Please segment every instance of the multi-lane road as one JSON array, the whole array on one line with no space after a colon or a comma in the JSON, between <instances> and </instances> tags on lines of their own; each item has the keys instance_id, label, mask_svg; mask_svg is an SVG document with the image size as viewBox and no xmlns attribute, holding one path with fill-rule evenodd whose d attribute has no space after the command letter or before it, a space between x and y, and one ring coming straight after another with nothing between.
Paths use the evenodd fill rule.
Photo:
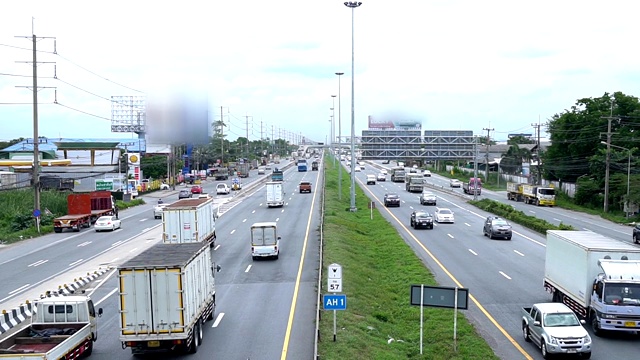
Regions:
<instances>
[{"instance_id":1,"label":"multi-lane road","mask_svg":"<svg viewBox=\"0 0 640 360\"><path fill-rule=\"evenodd\" d=\"M214 321L207 322L202 347L189 359L313 359L313 352L318 269L321 265L318 257L321 183L322 171L298 173L294 168L285 173L286 206L279 208L266 208L264 187L260 184L251 189L246 182L241 195L215 196L222 214L217 223L218 238L214 252L214 261L223 268L216 276L217 306ZM512 241L491 240L482 235L482 222L488 214L467 204L461 189L449 189L448 180L436 175L426 179L430 185L444 191L434 191L438 197L438 207L447 207L455 211L455 224L437 224L433 230L415 230L409 227L409 215L415 209L436 209L418 204L418 195L406 192L402 183L379 182L375 185L364 185L366 175L379 172L369 165L364 171L356 173L358 183L372 200L381 204L385 192L397 192L403 201L398 209L379 206L379 210L430 268L441 285L469 287L472 302L465 314L501 359L541 358L537 349L522 339L520 327L520 307L536 302L547 302L551 299L542 286L546 239L542 235L515 224ZM0 249L0 308L6 309L62 280L66 281L98 266L116 265L159 241L161 233L160 221L153 219L152 209L155 198L148 198L149 204L122 211L123 228L112 233L96 233L87 229L79 233L52 234ZM95 345L92 359L133 359L129 350L120 348L116 276L111 271L87 290L105 311L99 322L99 338ZM610 223L595 217L558 208L546 208L506 201L506 195L484 190L482 196L510 204L521 210L554 223L564 223L629 242L632 229ZM281 254L278 260L251 261L249 235L250 224L259 221L276 221L281 239ZM633 358L637 349L637 337L615 335L602 338L594 337L593 358ZM296 185L302 180L312 181L312 194L298 194ZM165 202L178 200L174 191L162 195ZM217 182L209 181L204 184L205 191L213 193ZM264 178L252 172L249 180L253 182Z\"/></svg>"}]
</instances>

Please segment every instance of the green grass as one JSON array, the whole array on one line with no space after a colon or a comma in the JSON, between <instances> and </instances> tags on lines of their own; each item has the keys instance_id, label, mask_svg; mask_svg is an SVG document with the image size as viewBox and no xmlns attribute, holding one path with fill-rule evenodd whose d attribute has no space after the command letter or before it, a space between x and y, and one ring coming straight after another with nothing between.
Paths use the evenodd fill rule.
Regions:
<instances>
[{"instance_id":1,"label":"green grass","mask_svg":"<svg viewBox=\"0 0 640 360\"><path fill-rule=\"evenodd\" d=\"M498 359L486 342L475 330L460 311L458 312L457 351L454 351L453 332L453 310L424 307L424 319L423 356L419 352L419 307L410 306L409 290L412 284L438 285L433 276L413 251L398 234L396 229L374 209L372 221L367 207L368 199L358 186L356 194L358 212L349 212L349 176L343 176L342 200L338 199L337 171L331 161L325 161L326 171L323 269L334 262L342 265L344 292L347 296L347 310L337 312L337 341L333 342L333 314L329 310L321 313L319 355L323 359ZM327 294L325 270L323 277L321 293ZM389 343L389 337L398 340Z\"/></svg>"}]
</instances>

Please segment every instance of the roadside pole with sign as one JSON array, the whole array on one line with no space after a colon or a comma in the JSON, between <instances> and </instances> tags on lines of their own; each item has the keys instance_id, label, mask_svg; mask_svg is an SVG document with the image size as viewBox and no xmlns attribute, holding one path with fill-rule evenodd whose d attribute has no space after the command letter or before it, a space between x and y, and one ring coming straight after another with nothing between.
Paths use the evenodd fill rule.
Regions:
<instances>
[{"instance_id":1,"label":"roadside pole with sign","mask_svg":"<svg viewBox=\"0 0 640 360\"><path fill-rule=\"evenodd\" d=\"M333 341L335 342L337 338L337 331L336 310L346 310L347 299L345 294L335 294L342 292L342 270L341 265L335 263L328 266L328 291L333 294L325 294L323 297L324 310L333 310Z\"/></svg>"},{"instance_id":2,"label":"roadside pole with sign","mask_svg":"<svg viewBox=\"0 0 640 360\"><path fill-rule=\"evenodd\" d=\"M368 206L370 210L370 219L373 220L373 209L375 209L376 205L375 206L375 202L371 201Z\"/></svg>"},{"instance_id":3,"label":"roadside pole with sign","mask_svg":"<svg viewBox=\"0 0 640 360\"><path fill-rule=\"evenodd\" d=\"M41 213L42 212L38 209L35 209L33 212L33 216L34 216L36 221L36 225L38 233L40 233L40 223L41 217L40 219Z\"/></svg>"}]
</instances>

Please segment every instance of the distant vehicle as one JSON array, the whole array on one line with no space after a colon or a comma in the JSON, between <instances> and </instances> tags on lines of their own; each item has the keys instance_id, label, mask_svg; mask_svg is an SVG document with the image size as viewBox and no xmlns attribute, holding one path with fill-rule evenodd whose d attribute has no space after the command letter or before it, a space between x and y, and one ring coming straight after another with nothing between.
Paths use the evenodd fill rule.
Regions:
<instances>
[{"instance_id":1,"label":"distant vehicle","mask_svg":"<svg viewBox=\"0 0 640 360\"><path fill-rule=\"evenodd\" d=\"M192 194L190 190L186 189L183 189L179 191L178 197L179 199L190 198L192 197Z\"/></svg>"},{"instance_id":2,"label":"distant vehicle","mask_svg":"<svg viewBox=\"0 0 640 360\"><path fill-rule=\"evenodd\" d=\"M308 171L308 164L306 160L307 159L299 159L297 163L297 166L298 172L304 172Z\"/></svg>"},{"instance_id":3,"label":"distant vehicle","mask_svg":"<svg viewBox=\"0 0 640 360\"><path fill-rule=\"evenodd\" d=\"M382 172L377 175L377 181L386 181L386 175Z\"/></svg>"},{"instance_id":4,"label":"distant vehicle","mask_svg":"<svg viewBox=\"0 0 640 360\"><path fill-rule=\"evenodd\" d=\"M421 195L419 200L421 205L437 205L437 199L435 194L431 192L427 191L423 191Z\"/></svg>"},{"instance_id":5,"label":"distant vehicle","mask_svg":"<svg viewBox=\"0 0 640 360\"><path fill-rule=\"evenodd\" d=\"M382 164L388 164L391 162L387 159L386 159L382 161Z\"/></svg>"},{"instance_id":6,"label":"distant vehicle","mask_svg":"<svg viewBox=\"0 0 640 360\"><path fill-rule=\"evenodd\" d=\"M254 260L261 257L272 257L278 260L280 249L280 242L281 238L277 234L277 222L260 222L258 223L254 223L251 227L251 251L252 259Z\"/></svg>"},{"instance_id":7,"label":"distant vehicle","mask_svg":"<svg viewBox=\"0 0 640 360\"><path fill-rule=\"evenodd\" d=\"M435 220L436 222L441 223L454 223L454 214L450 209L446 208L437 208L434 214Z\"/></svg>"},{"instance_id":8,"label":"distant vehicle","mask_svg":"<svg viewBox=\"0 0 640 360\"><path fill-rule=\"evenodd\" d=\"M482 187L482 183L481 178L470 178L468 182L463 183L462 187L465 194L472 194L481 195Z\"/></svg>"},{"instance_id":9,"label":"distant vehicle","mask_svg":"<svg viewBox=\"0 0 640 360\"><path fill-rule=\"evenodd\" d=\"M160 186L160 190L169 190L170 188L169 184L163 183Z\"/></svg>"},{"instance_id":10,"label":"distant vehicle","mask_svg":"<svg viewBox=\"0 0 640 360\"><path fill-rule=\"evenodd\" d=\"M412 212L410 219L410 224L415 230L421 227L429 229L433 229L434 226L433 221L433 216L429 212L417 210Z\"/></svg>"},{"instance_id":11,"label":"distant vehicle","mask_svg":"<svg viewBox=\"0 0 640 360\"><path fill-rule=\"evenodd\" d=\"M224 194L226 195L230 193L231 191L230 187L225 183L218 183L216 187L216 194Z\"/></svg>"},{"instance_id":12,"label":"distant vehicle","mask_svg":"<svg viewBox=\"0 0 640 360\"><path fill-rule=\"evenodd\" d=\"M633 232L633 242L639 244L640 244L640 224L636 224L634 227Z\"/></svg>"},{"instance_id":13,"label":"distant vehicle","mask_svg":"<svg viewBox=\"0 0 640 360\"><path fill-rule=\"evenodd\" d=\"M431 171L429 170L424 170L423 175L425 177L431 177Z\"/></svg>"},{"instance_id":14,"label":"distant vehicle","mask_svg":"<svg viewBox=\"0 0 640 360\"><path fill-rule=\"evenodd\" d=\"M284 198L285 194L283 187L283 183L281 181L275 182L272 181L265 184L266 192L266 201L267 207L280 207L284 206L285 202Z\"/></svg>"},{"instance_id":15,"label":"distant vehicle","mask_svg":"<svg viewBox=\"0 0 640 360\"><path fill-rule=\"evenodd\" d=\"M416 173L418 172L417 168L413 168L413 167L409 169L409 173Z\"/></svg>"},{"instance_id":16,"label":"distant vehicle","mask_svg":"<svg viewBox=\"0 0 640 360\"><path fill-rule=\"evenodd\" d=\"M99 218L98 218L94 226L95 231L97 232L109 230L113 231L117 229L121 228L121 220L117 219L116 216L103 216Z\"/></svg>"},{"instance_id":17,"label":"distant vehicle","mask_svg":"<svg viewBox=\"0 0 640 360\"><path fill-rule=\"evenodd\" d=\"M234 178L233 180L232 178L231 190L236 191L241 190L242 188L242 182L240 178Z\"/></svg>"},{"instance_id":18,"label":"distant vehicle","mask_svg":"<svg viewBox=\"0 0 640 360\"><path fill-rule=\"evenodd\" d=\"M387 175L388 173L387 169L382 169L381 172L382 174Z\"/></svg>"},{"instance_id":19,"label":"distant vehicle","mask_svg":"<svg viewBox=\"0 0 640 360\"><path fill-rule=\"evenodd\" d=\"M307 192L310 193L312 192L312 186L311 182L307 181L301 181L299 184L299 193Z\"/></svg>"},{"instance_id":20,"label":"distant vehicle","mask_svg":"<svg viewBox=\"0 0 640 360\"><path fill-rule=\"evenodd\" d=\"M157 204L154 208L154 219L161 219L163 210L168 204Z\"/></svg>"},{"instance_id":21,"label":"distant vehicle","mask_svg":"<svg viewBox=\"0 0 640 360\"><path fill-rule=\"evenodd\" d=\"M271 176L271 180L274 181L284 181L283 176L283 172L277 168L275 168L272 173Z\"/></svg>"},{"instance_id":22,"label":"distant vehicle","mask_svg":"<svg viewBox=\"0 0 640 360\"><path fill-rule=\"evenodd\" d=\"M462 182L460 180L456 179L450 179L450 187L453 188L460 188L462 186Z\"/></svg>"},{"instance_id":23,"label":"distant vehicle","mask_svg":"<svg viewBox=\"0 0 640 360\"><path fill-rule=\"evenodd\" d=\"M375 185L376 183L376 176L372 174L368 174L367 177L366 184L369 185Z\"/></svg>"},{"instance_id":24,"label":"distant vehicle","mask_svg":"<svg viewBox=\"0 0 640 360\"><path fill-rule=\"evenodd\" d=\"M317 161L313 161L315 162L312 162L312 171L318 171L319 167L319 163Z\"/></svg>"},{"instance_id":25,"label":"distant vehicle","mask_svg":"<svg viewBox=\"0 0 640 360\"><path fill-rule=\"evenodd\" d=\"M193 185L190 189L191 193L194 194L199 194L203 193L203 191L202 186L198 185Z\"/></svg>"},{"instance_id":26,"label":"distant vehicle","mask_svg":"<svg viewBox=\"0 0 640 360\"><path fill-rule=\"evenodd\" d=\"M357 165L356 165L354 169L355 172L361 172L361 167Z\"/></svg>"},{"instance_id":27,"label":"distant vehicle","mask_svg":"<svg viewBox=\"0 0 640 360\"><path fill-rule=\"evenodd\" d=\"M393 206L400 207L400 201L399 196L395 193L388 193L384 195L384 205L387 207Z\"/></svg>"},{"instance_id":28,"label":"distant vehicle","mask_svg":"<svg viewBox=\"0 0 640 360\"><path fill-rule=\"evenodd\" d=\"M512 237L512 227L505 219L498 217L494 216L490 216L485 219L483 230L483 235L488 236L491 240L495 237L502 237L510 241Z\"/></svg>"},{"instance_id":29,"label":"distant vehicle","mask_svg":"<svg viewBox=\"0 0 640 360\"><path fill-rule=\"evenodd\" d=\"M264 166L260 166L257 171L258 175L264 175L266 172L266 167Z\"/></svg>"}]
</instances>

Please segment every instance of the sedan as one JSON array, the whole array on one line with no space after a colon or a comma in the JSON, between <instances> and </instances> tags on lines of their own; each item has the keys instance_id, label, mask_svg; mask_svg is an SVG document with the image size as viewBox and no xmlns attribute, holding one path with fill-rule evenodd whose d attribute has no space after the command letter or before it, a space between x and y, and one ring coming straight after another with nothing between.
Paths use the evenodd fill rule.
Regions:
<instances>
[{"instance_id":1,"label":"sedan","mask_svg":"<svg viewBox=\"0 0 640 360\"><path fill-rule=\"evenodd\" d=\"M161 219L162 217L162 213L164 209L168 204L159 204L154 207L154 219Z\"/></svg>"},{"instance_id":2,"label":"sedan","mask_svg":"<svg viewBox=\"0 0 640 360\"><path fill-rule=\"evenodd\" d=\"M377 181L386 181L386 175L383 173L379 173L377 176Z\"/></svg>"},{"instance_id":3,"label":"sedan","mask_svg":"<svg viewBox=\"0 0 640 360\"><path fill-rule=\"evenodd\" d=\"M424 170L423 175L425 177L431 177L431 171L429 170Z\"/></svg>"},{"instance_id":4,"label":"sedan","mask_svg":"<svg viewBox=\"0 0 640 360\"><path fill-rule=\"evenodd\" d=\"M199 194L203 193L203 191L202 186L198 185L193 185L190 190L192 194Z\"/></svg>"},{"instance_id":5,"label":"sedan","mask_svg":"<svg viewBox=\"0 0 640 360\"><path fill-rule=\"evenodd\" d=\"M491 240L495 237L502 237L510 241L512 237L512 228L510 224L504 219L494 216L490 216L486 218L483 229L483 235L488 236Z\"/></svg>"},{"instance_id":6,"label":"sedan","mask_svg":"<svg viewBox=\"0 0 640 360\"><path fill-rule=\"evenodd\" d=\"M187 189L183 189L179 191L178 197L179 199L190 198L192 197L192 193Z\"/></svg>"},{"instance_id":7,"label":"sedan","mask_svg":"<svg viewBox=\"0 0 640 360\"><path fill-rule=\"evenodd\" d=\"M227 184L223 183L219 183L216 187L216 194L229 194L231 190L229 186Z\"/></svg>"},{"instance_id":8,"label":"sedan","mask_svg":"<svg viewBox=\"0 0 640 360\"><path fill-rule=\"evenodd\" d=\"M437 208L434 214L435 220L436 222L441 223L446 222L450 223L454 223L454 214L450 209L446 208Z\"/></svg>"},{"instance_id":9,"label":"sedan","mask_svg":"<svg viewBox=\"0 0 640 360\"><path fill-rule=\"evenodd\" d=\"M453 188L460 188L462 184L462 182L460 180L456 179L451 179L450 182L450 187Z\"/></svg>"},{"instance_id":10,"label":"sedan","mask_svg":"<svg viewBox=\"0 0 640 360\"><path fill-rule=\"evenodd\" d=\"M433 229L434 226L433 221L433 216L429 213L425 211L413 211L411 215L410 221L410 225L415 229L417 229L421 227L429 229Z\"/></svg>"},{"instance_id":11,"label":"sedan","mask_svg":"<svg viewBox=\"0 0 640 360\"><path fill-rule=\"evenodd\" d=\"M98 218L94 226L95 231L98 232L105 230L109 230L113 231L117 229L121 228L121 220L117 219L116 216L103 216L99 218Z\"/></svg>"},{"instance_id":12,"label":"sedan","mask_svg":"<svg viewBox=\"0 0 640 360\"><path fill-rule=\"evenodd\" d=\"M384 195L384 204L386 207L395 206L400 207L400 200L398 195L394 193L389 193Z\"/></svg>"},{"instance_id":13,"label":"sedan","mask_svg":"<svg viewBox=\"0 0 640 360\"><path fill-rule=\"evenodd\" d=\"M431 192L423 192L420 197L420 204L423 205L433 205L435 206L437 202L437 199L435 194Z\"/></svg>"}]
</instances>

